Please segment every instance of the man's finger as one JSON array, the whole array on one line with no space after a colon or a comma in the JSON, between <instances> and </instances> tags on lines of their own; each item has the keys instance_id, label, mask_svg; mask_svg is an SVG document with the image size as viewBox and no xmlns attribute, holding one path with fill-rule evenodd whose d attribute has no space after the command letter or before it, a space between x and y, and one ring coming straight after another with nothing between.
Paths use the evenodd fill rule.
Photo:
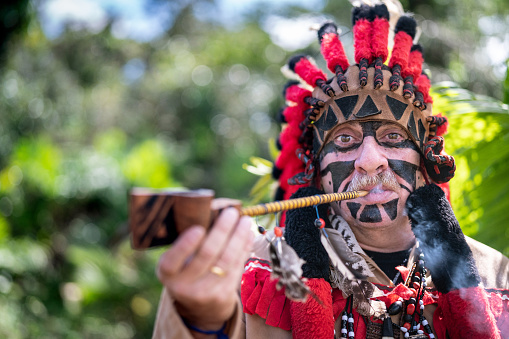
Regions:
<instances>
[{"instance_id":1,"label":"man's finger","mask_svg":"<svg viewBox=\"0 0 509 339\"><path fill-rule=\"evenodd\" d=\"M252 249L252 245L254 236L251 230L251 218L247 217L242 217L240 220L233 237L231 237L222 255L217 262L217 265L228 271L229 275L228 279L236 281L241 279L240 277L244 271L244 265L246 260L247 260Z\"/></svg>"},{"instance_id":2,"label":"man's finger","mask_svg":"<svg viewBox=\"0 0 509 339\"><path fill-rule=\"evenodd\" d=\"M198 251L194 259L185 269L186 272L193 272L193 274L202 275L208 272L210 268L217 260L220 255L223 251L237 224L239 216L239 212L233 208L228 208L221 213L209 232L202 245Z\"/></svg>"},{"instance_id":3,"label":"man's finger","mask_svg":"<svg viewBox=\"0 0 509 339\"><path fill-rule=\"evenodd\" d=\"M203 240L206 233L204 228L200 226L194 226L181 233L177 239L169 250L162 254L158 264L156 273L160 281L164 283L164 278L180 273L189 257L196 252Z\"/></svg>"}]
</instances>

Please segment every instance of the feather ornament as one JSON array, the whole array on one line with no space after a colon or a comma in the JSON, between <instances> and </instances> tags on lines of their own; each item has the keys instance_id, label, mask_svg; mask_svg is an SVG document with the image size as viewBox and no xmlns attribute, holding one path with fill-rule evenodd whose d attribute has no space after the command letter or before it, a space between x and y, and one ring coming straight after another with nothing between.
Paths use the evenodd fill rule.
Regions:
<instances>
[{"instance_id":1,"label":"feather ornament","mask_svg":"<svg viewBox=\"0 0 509 339\"><path fill-rule=\"evenodd\" d=\"M302 265L306 262L299 257L293 248L287 244L282 234L282 230L278 227L275 228L275 235L273 239L269 239L264 229L259 232L265 234L265 238L269 244L269 252L272 270L271 279L277 279L276 287L278 291L284 288L285 296L291 300L299 302L305 302L310 294L319 304L323 304L313 291L305 284L306 280L302 278Z\"/></svg>"}]
</instances>

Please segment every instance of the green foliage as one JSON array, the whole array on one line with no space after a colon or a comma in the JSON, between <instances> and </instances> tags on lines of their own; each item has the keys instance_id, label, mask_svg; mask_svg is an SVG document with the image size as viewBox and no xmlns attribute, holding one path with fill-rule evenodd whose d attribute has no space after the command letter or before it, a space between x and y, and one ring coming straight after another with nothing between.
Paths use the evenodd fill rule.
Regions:
<instances>
[{"instance_id":1,"label":"green foliage","mask_svg":"<svg viewBox=\"0 0 509 339\"><path fill-rule=\"evenodd\" d=\"M301 8L280 6L278 11L264 3L248 15L246 21L234 29L196 18L192 8L202 0L183 7L165 36L147 43L115 38L109 25L101 32L95 33L69 28L58 39L48 40L41 30L34 12L38 3L21 0L0 5L0 19L7 31L0 43L5 52L0 73L0 241L0 338L148 338L151 334L161 287L154 274L156 262L163 249L138 253L130 249L127 224L128 194L132 186L211 188L220 196L245 199L256 178L241 167L263 176L251 192L257 202L272 199L271 164L261 158L274 159L277 151L270 137L276 137L277 129L273 117L283 102L279 94L284 82L279 69L290 54L272 42L259 23L269 15L296 16L309 12ZM448 141L460 163L468 169L453 185L454 202L466 232L506 252L507 235L501 229L507 201L502 194L508 182L501 176L506 170L507 125L501 103L454 88L438 88L435 104L451 117L462 121L450 135L459 132L461 142ZM466 85L478 84L482 90L497 93L500 84L480 72L472 72L472 63L449 55L460 43L471 47L473 42L446 35L429 60L436 71L454 66L450 74L461 76ZM329 1L324 10L335 14L349 27L350 3ZM419 12L428 5L444 7L444 21L454 15L458 7L432 2L421 2ZM488 1L491 15L507 13L503 0ZM315 55L319 48L316 42L308 50ZM469 113L481 106L485 109L479 113ZM457 20L449 20L452 31ZM506 103L509 91L506 83Z\"/></svg>"},{"instance_id":2,"label":"green foliage","mask_svg":"<svg viewBox=\"0 0 509 339\"><path fill-rule=\"evenodd\" d=\"M456 176L450 181L451 191L451 201L459 221L465 233L509 255L509 234L506 230L507 216L505 212L509 209L509 200L506 195L509 190L509 181L506 176L509 171L509 149L507 145L509 141L509 106L491 98L475 94L452 83L441 83L433 87L435 101L433 106L434 112L443 112L449 119L449 131L446 137L446 151L455 157L457 164Z\"/></svg>"}]
</instances>

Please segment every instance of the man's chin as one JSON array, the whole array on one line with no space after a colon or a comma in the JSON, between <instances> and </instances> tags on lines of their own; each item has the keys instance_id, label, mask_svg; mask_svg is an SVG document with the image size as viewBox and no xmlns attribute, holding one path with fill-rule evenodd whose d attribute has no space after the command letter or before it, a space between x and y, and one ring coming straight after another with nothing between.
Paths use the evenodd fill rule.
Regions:
<instances>
[{"instance_id":1,"label":"man's chin","mask_svg":"<svg viewBox=\"0 0 509 339\"><path fill-rule=\"evenodd\" d=\"M394 221L389 218L385 217L378 221L371 220L369 221L361 221L357 219L354 222L354 224L363 228L370 229L382 229L390 227L394 225Z\"/></svg>"}]
</instances>

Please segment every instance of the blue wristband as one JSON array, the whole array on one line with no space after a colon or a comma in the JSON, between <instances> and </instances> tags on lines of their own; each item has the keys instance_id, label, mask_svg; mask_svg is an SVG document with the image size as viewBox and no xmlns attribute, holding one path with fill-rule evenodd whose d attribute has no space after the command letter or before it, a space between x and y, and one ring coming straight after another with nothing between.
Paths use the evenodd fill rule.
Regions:
<instances>
[{"instance_id":1,"label":"blue wristband","mask_svg":"<svg viewBox=\"0 0 509 339\"><path fill-rule=\"evenodd\" d=\"M182 318L183 321L187 328L194 331L202 334L213 335L217 335L217 339L229 339L228 335L223 332L226 326L226 321L224 324L221 329L220 329L216 331L208 331L200 329L188 323L186 319Z\"/></svg>"}]
</instances>

